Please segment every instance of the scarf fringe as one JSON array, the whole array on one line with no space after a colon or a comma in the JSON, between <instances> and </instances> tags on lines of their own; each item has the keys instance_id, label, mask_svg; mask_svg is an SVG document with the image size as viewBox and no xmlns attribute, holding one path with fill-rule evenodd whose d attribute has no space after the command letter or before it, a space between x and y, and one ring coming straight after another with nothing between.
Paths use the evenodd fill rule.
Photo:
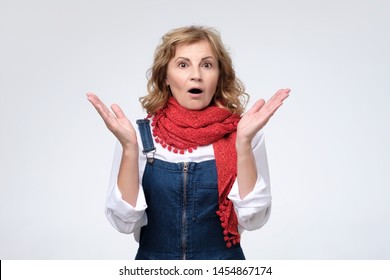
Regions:
<instances>
[{"instance_id":1,"label":"scarf fringe","mask_svg":"<svg viewBox=\"0 0 390 280\"><path fill-rule=\"evenodd\" d=\"M192 153L193 151L197 149L197 147L196 146L185 149L179 149L172 146L163 141L162 139L157 136L153 134L153 135L155 138L155 142L160 144L164 149L168 149L167 150L177 154L178 153L183 154L186 152Z\"/></svg>"}]
</instances>

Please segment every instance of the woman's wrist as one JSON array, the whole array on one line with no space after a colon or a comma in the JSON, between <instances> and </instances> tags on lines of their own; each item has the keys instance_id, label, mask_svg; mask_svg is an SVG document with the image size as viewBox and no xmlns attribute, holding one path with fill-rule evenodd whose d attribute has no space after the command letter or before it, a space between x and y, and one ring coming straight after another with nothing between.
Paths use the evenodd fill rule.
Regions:
<instances>
[{"instance_id":1,"label":"woman's wrist","mask_svg":"<svg viewBox=\"0 0 390 280\"><path fill-rule=\"evenodd\" d=\"M252 150L251 141L247 141L249 140L245 141L236 141L236 150L238 155L243 154L250 154Z\"/></svg>"},{"instance_id":2,"label":"woman's wrist","mask_svg":"<svg viewBox=\"0 0 390 280\"><path fill-rule=\"evenodd\" d=\"M139 148L137 143L133 144L122 145L122 150L123 148L122 154L126 156L131 156L136 155L138 157Z\"/></svg>"}]
</instances>

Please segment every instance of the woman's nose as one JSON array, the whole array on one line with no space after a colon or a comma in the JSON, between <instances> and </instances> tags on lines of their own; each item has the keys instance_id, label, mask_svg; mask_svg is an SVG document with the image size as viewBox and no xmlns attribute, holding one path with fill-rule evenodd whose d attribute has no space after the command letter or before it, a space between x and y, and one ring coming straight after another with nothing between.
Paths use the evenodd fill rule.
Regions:
<instances>
[{"instance_id":1,"label":"woman's nose","mask_svg":"<svg viewBox=\"0 0 390 280\"><path fill-rule=\"evenodd\" d=\"M201 73L200 69L196 68L193 68L193 69L191 73L190 79L193 81L201 81Z\"/></svg>"}]
</instances>

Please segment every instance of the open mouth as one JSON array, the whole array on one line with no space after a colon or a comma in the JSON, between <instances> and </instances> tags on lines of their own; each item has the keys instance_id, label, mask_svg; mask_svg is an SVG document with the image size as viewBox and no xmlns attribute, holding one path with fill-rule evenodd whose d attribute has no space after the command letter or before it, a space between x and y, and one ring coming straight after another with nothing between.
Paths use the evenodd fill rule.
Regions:
<instances>
[{"instance_id":1,"label":"open mouth","mask_svg":"<svg viewBox=\"0 0 390 280\"><path fill-rule=\"evenodd\" d=\"M197 88L193 88L188 91L188 92L192 94L201 94L203 91L201 89Z\"/></svg>"}]
</instances>

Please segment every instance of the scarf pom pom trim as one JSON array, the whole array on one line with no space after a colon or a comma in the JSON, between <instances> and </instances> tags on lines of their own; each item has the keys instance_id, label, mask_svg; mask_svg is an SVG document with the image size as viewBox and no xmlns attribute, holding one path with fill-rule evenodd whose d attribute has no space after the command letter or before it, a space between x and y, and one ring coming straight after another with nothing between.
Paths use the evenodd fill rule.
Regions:
<instances>
[{"instance_id":1,"label":"scarf pom pom trim","mask_svg":"<svg viewBox=\"0 0 390 280\"><path fill-rule=\"evenodd\" d=\"M230 200L226 200L221 204L219 206L219 210L215 212L220 218L221 223L221 227L223 228L224 241L226 242L226 246L229 248L233 245L240 243L240 234L238 233L237 226L237 219L235 215L230 215L231 211L234 211L232 203Z\"/></svg>"}]
</instances>

